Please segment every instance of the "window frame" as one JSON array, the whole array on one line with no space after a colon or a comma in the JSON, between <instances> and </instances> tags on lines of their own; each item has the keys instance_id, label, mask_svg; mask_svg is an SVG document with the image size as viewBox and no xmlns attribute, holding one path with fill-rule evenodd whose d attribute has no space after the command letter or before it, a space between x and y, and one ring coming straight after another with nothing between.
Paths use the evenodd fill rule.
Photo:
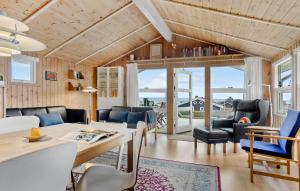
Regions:
<instances>
[{"instance_id":1,"label":"window frame","mask_svg":"<svg viewBox=\"0 0 300 191\"><path fill-rule=\"evenodd\" d=\"M38 58L25 55L15 55L11 57L11 59L9 71L9 77L10 75L9 82L12 84L32 85L35 85L37 82L37 76L38 64L39 60ZM13 79L13 66L12 66L14 61L15 61L21 64L26 64L30 65L30 80L27 80Z\"/></svg>"},{"instance_id":2,"label":"window frame","mask_svg":"<svg viewBox=\"0 0 300 191\"><path fill-rule=\"evenodd\" d=\"M277 115L282 116L286 116L287 113L282 110L280 100L280 94L286 93L290 93L291 95L291 104L292 102L293 98L293 90L292 92L293 86L293 82L290 84L292 85L280 87L279 84L279 66L287 62L290 62L291 64L292 65L292 55L290 54L289 54L278 61L272 64L273 76L273 91L274 97L273 95L274 110L274 114ZM294 75L293 74L293 65L292 67L291 65L291 75ZM291 76L291 80L293 80L293 77ZM290 109L291 107L292 109L292 104L291 105Z\"/></svg>"},{"instance_id":3,"label":"window frame","mask_svg":"<svg viewBox=\"0 0 300 191\"><path fill-rule=\"evenodd\" d=\"M247 94L246 81L246 72L244 67L244 86L241 88L228 87L226 88L211 88L210 97L211 101L210 99L211 106L210 111L210 119L214 118L213 117L213 111L214 113L213 106L213 98L215 93L233 93L231 94L238 93L242 93L243 95L243 99L245 99ZM229 65L227 66L220 66L221 67L233 67ZM211 73L211 78L213 74L212 75L212 70ZM213 67L209 67L211 68L210 71ZM218 67L218 66L214 66L214 67ZM245 66L244 64L243 66Z\"/></svg>"}]
</instances>

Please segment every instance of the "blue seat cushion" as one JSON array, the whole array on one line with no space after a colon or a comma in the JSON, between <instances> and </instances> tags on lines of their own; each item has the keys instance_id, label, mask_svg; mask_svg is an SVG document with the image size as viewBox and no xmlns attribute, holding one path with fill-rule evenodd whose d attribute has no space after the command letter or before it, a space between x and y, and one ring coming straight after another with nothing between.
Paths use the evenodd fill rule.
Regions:
<instances>
[{"instance_id":1,"label":"blue seat cushion","mask_svg":"<svg viewBox=\"0 0 300 191\"><path fill-rule=\"evenodd\" d=\"M40 120L40 127L50 126L52 125L63 124L64 122L59 113L51 113L47 114L36 114L36 115Z\"/></svg>"},{"instance_id":2,"label":"blue seat cushion","mask_svg":"<svg viewBox=\"0 0 300 191\"><path fill-rule=\"evenodd\" d=\"M128 112L129 111L111 111L109 114L109 116L107 121L112 122L120 123L127 122Z\"/></svg>"},{"instance_id":3,"label":"blue seat cushion","mask_svg":"<svg viewBox=\"0 0 300 191\"><path fill-rule=\"evenodd\" d=\"M280 145L269 143L261 141L254 141L253 150L254 153L264 154L272 156L274 156L291 159L291 155L285 152L280 146ZM241 148L244 150L249 152L250 150L250 140L246 139L242 139L240 140Z\"/></svg>"},{"instance_id":4,"label":"blue seat cushion","mask_svg":"<svg viewBox=\"0 0 300 191\"><path fill-rule=\"evenodd\" d=\"M140 121L145 121L145 112L129 112L128 114L127 123L130 124L132 123L137 124L139 120Z\"/></svg>"}]
</instances>

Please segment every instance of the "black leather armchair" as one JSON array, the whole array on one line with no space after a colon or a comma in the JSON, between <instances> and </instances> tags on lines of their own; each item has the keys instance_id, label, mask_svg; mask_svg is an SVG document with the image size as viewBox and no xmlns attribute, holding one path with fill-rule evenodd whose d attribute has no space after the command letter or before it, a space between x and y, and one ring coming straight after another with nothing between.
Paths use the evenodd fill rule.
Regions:
<instances>
[{"instance_id":1,"label":"black leather armchair","mask_svg":"<svg viewBox=\"0 0 300 191\"><path fill-rule=\"evenodd\" d=\"M228 132L229 136L229 140L234 143L238 143L240 142L240 139L244 139L247 138L246 133L246 127L249 126L262 126L266 125L266 119L268 114L269 106L269 101L262 100L258 99L254 100L234 100L233 105L233 116L230 117L232 118L226 119L212 120L212 128L215 128ZM243 117L247 117L250 119L251 123L243 124L237 122ZM236 151L236 144L235 144L234 149L235 153Z\"/></svg>"}]
</instances>

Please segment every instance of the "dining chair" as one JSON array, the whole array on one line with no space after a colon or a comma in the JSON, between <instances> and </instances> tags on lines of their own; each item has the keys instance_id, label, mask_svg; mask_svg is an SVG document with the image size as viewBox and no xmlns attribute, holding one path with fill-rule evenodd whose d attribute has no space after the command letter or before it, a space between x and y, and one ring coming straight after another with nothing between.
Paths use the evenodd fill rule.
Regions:
<instances>
[{"instance_id":1,"label":"dining chair","mask_svg":"<svg viewBox=\"0 0 300 191\"><path fill-rule=\"evenodd\" d=\"M73 165L77 152L77 145L74 143L63 143L44 149L35 151L0 163L0 190L11 191L22 191L20 190L29 191L65 191L70 174L71 169Z\"/></svg>"},{"instance_id":2,"label":"dining chair","mask_svg":"<svg viewBox=\"0 0 300 191\"><path fill-rule=\"evenodd\" d=\"M289 110L285 119L280 129L273 128L261 129L260 130L256 127L251 128L251 127L248 128L250 132L249 134L249 139L241 139L241 148L249 153L248 164L250 168L250 179L252 183L254 174L273 177L298 182L300 191L300 165L299 161L300 157L300 139L296 137L300 134L300 111ZM262 162L264 161L270 164L283 165L287 167L286 174L280 174L268 171L260 171L254 169L254 161ZM296 177L290 175L290 162L294 162L298 163L298 176ZM277 139L277 144L272 143L268 142L258 141L254 140L255 137L259 137L269 139ZM295 142L297 145L298 160L295 159L294 148ZM269 132L273 132L277 130L279 135L261 134L262 133Z\"/></svg>"},{"instance_id":3,"label":"dining chair","mask_svg":"<svg viewBox=\"0 0 300 191\"><path fill-rule=\"evenodd\" d=\"M116 191L128 189L133 188L136 183L137 179L138 167L140 153L143 136L143 132L146 125L144 122L138 122L136 132L133 141L134 146L133 153L133 171L128 173L118 170L115 167L103 165L93 166L87 169L79 181L76 191L106 191L111 190Z\"/></svg>"},{"instance_id":4,"label":"dining chair","mask_svg":"<svg viewBox=\"0 0 300 191\"><path fill-rule=\"evenodd\" d=\"M26 130L30 129L34 127L39 127L39 123L40 121L38 117L34 116L16 116L18 117L13 117L1 118L0 121L0 134L8 133L13 132L19 131Z\"/></svg>"}]
</instances>

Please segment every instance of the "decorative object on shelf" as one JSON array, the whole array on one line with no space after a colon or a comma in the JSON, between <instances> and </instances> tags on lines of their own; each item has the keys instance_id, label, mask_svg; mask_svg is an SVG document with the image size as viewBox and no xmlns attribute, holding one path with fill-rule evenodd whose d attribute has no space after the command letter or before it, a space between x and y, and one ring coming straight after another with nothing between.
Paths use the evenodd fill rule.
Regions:
<instances>
[{"instance_id":1,"label":"decorative object on shelf","mask_svg":"<svg viewBox=\"0 0 300 191\"><path fill-rule=\"evenodd\" d=\"M45 72L45 80L53 81L57 81L57 73L56 72L46 71Z\"/></svg>"},{"instance_id":2,"label":"decorative object on shelf","mask_svg":"<svg viewBox=\"0 0 300 191\"><path fill-rule=\"evenodd\" d=\"M23 32L29 31L29 27L25 24L15 19L8 17L5 12L0 10L0 56L3 56L8 57L17 54L21 54L21 51L40 51L46 49L46 45L34 39L27 36Z\"/></svg>"},{"instance_id":3,"label":"decorative object on shelf","mask_svg":"<svg viewBox=\"0 0 300 191\"><path fill-rule=\"evenodd\" d=\"M70 79L78 79L76 80L80 79L84 79L84 78L83 74L79 71L71 70L69 70L68 77Z\"/></svg>"},{"instance_id":4,"label":"decorative object on shelf","mask_svg":"<svg viewBox=\"0 0 300 191\"><path fill-rule=\"evenodd\" d=\"M1 72L0 75L0 87L1 87L5 85L4 80L4 76Z\"/></svg>"},{"instance_id":5,"label":"decorative object on shelf","mask_svg":"<svg viewBox=\"0 0 300 191\"><path fill-rule=\"evenodd\" d=\"M130 54L130 60L133 61L134 59L134 54Z\"/></svg>"},{"instance_id":6,"label":"decorative object on shelf","mask_svg":"<svg viewBox=\"0 0 300 191\"><path fill-rule=\"evenodd\" d=\"M150 44L150 59L161 59L162 57L162 44Z\"/></svg>"},{"instance_id":7,"label":"decorative object on shelf","mask_svg":"<svg viewBox=\"0 0 300 191\"><path fill-rule=\"evenodd\" d=\"M220 45L208 45L210 46L203 47L185 48L182 49L182 56L185 57L190 57L207 56L216 56L230 54L229 50L226 46Z\"/></svg>"},{"instance_id":8,"label":"decorative object on shelf","mask_svg":"<svg viewBox=\"0 0 300 191\"><path fill-rule=\"evenodd\" d=\"M85 89L81 90L86 93L89 93L89 100L90 98L89 103L89 122L91 125L92 113L92 94L97 92L97 89L96 89L91 86L86 87Z\"/></svg>"},{"instance_id":9,"label":"decorative object on shelf","mask_svg":"<svg viewBox=\"0 0 300 191\"><path fill-rule=\"evenodd\" d=\"M73 91L81 91L82 90L82 86L79 82L75 87L70 81L68 84L68 90Z\"/></svg>"}]
</instances>

